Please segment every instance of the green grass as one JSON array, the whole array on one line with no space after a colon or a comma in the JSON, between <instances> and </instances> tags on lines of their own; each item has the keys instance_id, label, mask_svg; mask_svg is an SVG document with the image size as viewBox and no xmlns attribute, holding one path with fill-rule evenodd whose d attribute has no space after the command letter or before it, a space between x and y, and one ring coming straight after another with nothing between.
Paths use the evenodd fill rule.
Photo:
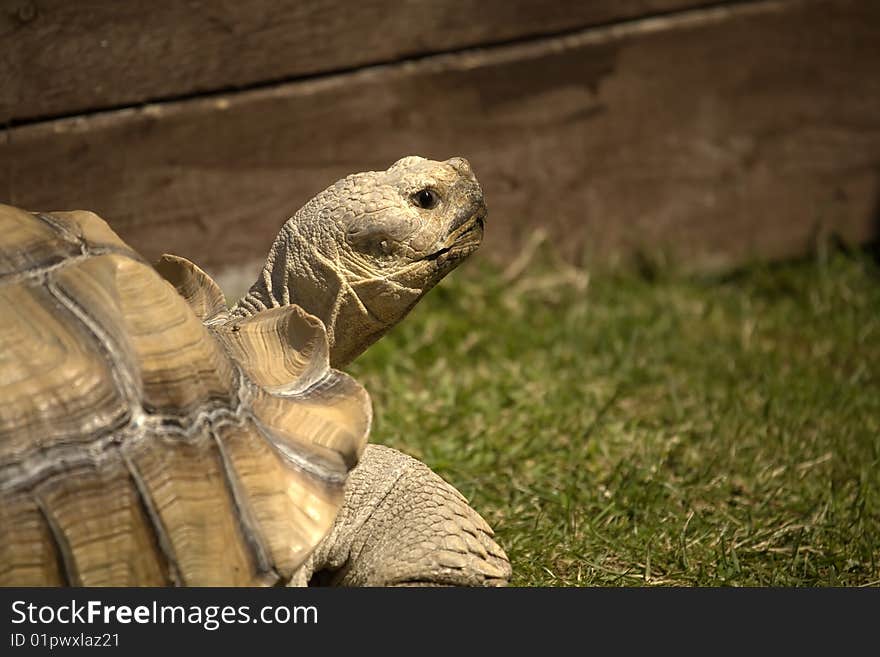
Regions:
<instances>
[{"instance_id":1,"label":"green grass","mask_svg":"<svg viewBox=\"0 0 880 657\"><path fill-rule=\"evenodd\" d=\"M513 563L513 585L877 585L880 581L880 271L866 256L835 254L805 262L772 266L756 265L725 278L619 272L596 275L546 262L506 275L477 262L457 272L426 297L412 315L350 368L372 393L375 413L373 441L392 445L423 460L462 491L491 524Z\"/></svg>"}]
</instances>

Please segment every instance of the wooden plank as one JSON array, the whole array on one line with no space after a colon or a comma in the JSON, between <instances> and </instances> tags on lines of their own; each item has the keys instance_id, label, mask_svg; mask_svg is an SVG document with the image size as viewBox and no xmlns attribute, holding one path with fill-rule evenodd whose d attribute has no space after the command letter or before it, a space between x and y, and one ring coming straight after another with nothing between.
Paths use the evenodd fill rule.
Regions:
<instances>
[{"instance_id":1,"label":"wooden plank","mask_svg":"<svg viewBox=\"0 0 880 657\"><path fill-rule=\"evenodd\" d=\"M588 2L547 2L543 0L407 0L309 0L228 0L205 2L91 0L83 3L66 0L0 0L0 121L64 115L213 90L226 89L378 63L428 53L579 28L593 24L706 4L706 0L592 0Z\"/></svg>"},{"instance_id":2,"label":"wooden plank","mask_svg":"<svg viewBox=\"0 0 880 657\"><path fill-rule=\"evenodd\" d=\"M848 240L861 241L875 233L872 218L880 193L880 80L874 72L880 57L880 4L870 0L779 0L726 9L699 10L676 16L586 31L568 37L442 56L221 97L156 105L14 128L0 135L0 195L31 209L90 208L105 216L124 238L153 258L166 249L213 268L262 258L280 224L312 195L347 172L384 167L404 154L469 157L485 189L490 212L484 256L508 259L539 226L568 258L607 262L640 248L663 249L694 267L723 267L752 256L780 257L804 252L819 231L836 230Z\"/></svg>"}]
</instances>

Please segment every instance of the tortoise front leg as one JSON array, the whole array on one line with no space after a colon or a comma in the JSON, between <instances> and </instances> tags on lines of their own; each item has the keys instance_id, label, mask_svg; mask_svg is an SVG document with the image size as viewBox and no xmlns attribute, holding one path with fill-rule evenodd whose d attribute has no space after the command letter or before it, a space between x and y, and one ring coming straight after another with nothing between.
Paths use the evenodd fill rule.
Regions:
<instances>
[{"instance_id":1,"label":"tortoise front leg","mask_svg":"<svg viewBox=\"0 0 880 657\"><path fill-rule=\"evenodd\" d=\"M378 445L368 445L359 465L350 474L345 493L345 501L332 530L291 583L297 585L386 586L426 585L497 586L507 584L512 569L503 550L494 542L492 530L459 492L422 463L396 450Z\"/></svg>"}]
</instances>

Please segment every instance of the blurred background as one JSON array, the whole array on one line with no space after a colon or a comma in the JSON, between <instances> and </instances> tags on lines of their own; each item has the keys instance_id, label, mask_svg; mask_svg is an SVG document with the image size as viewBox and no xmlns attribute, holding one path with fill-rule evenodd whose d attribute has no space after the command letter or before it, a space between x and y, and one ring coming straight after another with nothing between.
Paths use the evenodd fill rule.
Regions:
<instances>
[{"instance_id":1,"label":"blurred background","mask_svg":"<svg viewBox=\"0 0 880 657\"><path fill-rule=\"evenodd\" d=\"M313 195L349 172L384 168L404 155L468 158L485 190L490 213L485 243L475 258L432 293L404 324L354 365L377 405L375 438L421 457L466 493L494 527L514 562L516 584L880 584L880 296L873 248L880 233L880 3L875 0L587 0L228 1L0 0L0 201L35 210L91 209L151 260L168 251L190 258L217 276L231 296L252 281L279 226Z\"/></svg>"},{"instance_id":2,"label":"blurred background","mask_svg":"<svg viewBox=\"0 0 880 657\"><path fill-rule=\"evenodd\" d=\"M109 219L122 236L151 258L170 248L215 270L263 257L279 225L314 194L348 172L384 168L404 154L468 157L485 188L493 223L483 252L496 259L510 258L536 228L545 229L564 257L606 262L645 248L664 251L692 267L725 267L752 256L777 257L803 253L821 232L833 231L856 243L876 234L880 177L880 5L870 0L782 0L714 2L695 0L489 1L172 1L140 2L41 0L1 0L0 191L5 201L34 209L90 208Z\"/></svg>"}]
</instances>

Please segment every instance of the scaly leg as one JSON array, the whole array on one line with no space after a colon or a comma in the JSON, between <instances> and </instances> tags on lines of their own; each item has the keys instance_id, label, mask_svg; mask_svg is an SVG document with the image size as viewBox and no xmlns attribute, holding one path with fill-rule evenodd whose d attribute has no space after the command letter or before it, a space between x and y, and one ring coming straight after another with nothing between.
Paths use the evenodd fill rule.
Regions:
<instances>
[{"instance_id":1,"label":"scaly leg","mask_svg":"<svg viewBox=\"0 0 880 657\"><path fill-rule=\"evenodd\" d=\"M503 550L494 542L492 530L460 493L421 462L396 450L378 445L368 445L359 465L350 474L346 487L344 504L331 531L292 581L290 585L390 586L413 585L444 586L498 586L506 584L511 574L510 564Z\"/></svg>"}]
</instances>

